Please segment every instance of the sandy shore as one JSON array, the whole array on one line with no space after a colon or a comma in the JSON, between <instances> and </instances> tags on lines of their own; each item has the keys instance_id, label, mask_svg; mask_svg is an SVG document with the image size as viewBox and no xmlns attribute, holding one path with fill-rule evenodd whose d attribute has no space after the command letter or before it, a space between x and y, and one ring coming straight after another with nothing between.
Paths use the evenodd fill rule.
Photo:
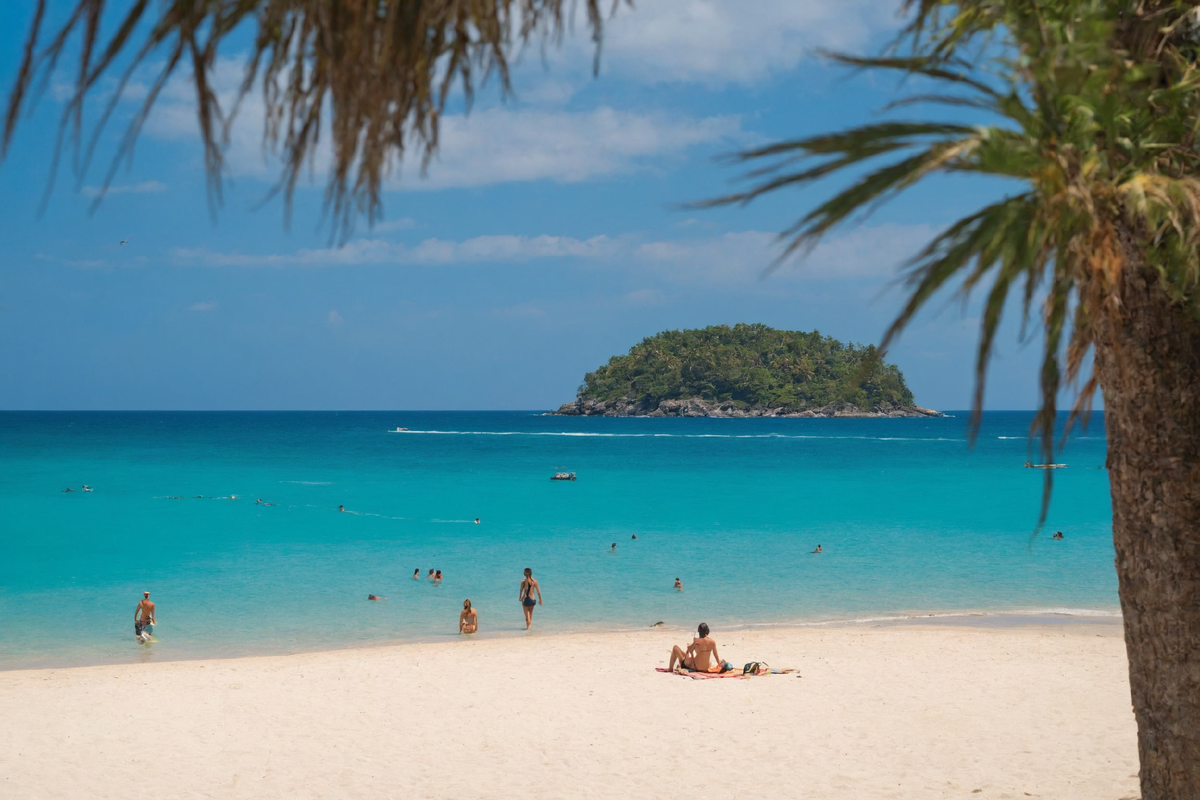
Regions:
<instances>
[{"instance_id":1,"label":"sandy shore","mask_svg":"<svg viewBox=\"0 0 1200 800\"><path fill-rule=\"evenodd\" d=\"M753 659L800 669L800 676L698 681L654 672L685 633L659 630L623 634L542 636L412 645L274 657L0 672L0 795L6 798L469 797L526 798L679 796L834 798L1042 798L1099 800L1137 797L1135 727L1130 707L1123 639L1117 624L993 629L913 626L777 629L715 634L724 657L739 664Z\"/></svg>"}]
</instances>

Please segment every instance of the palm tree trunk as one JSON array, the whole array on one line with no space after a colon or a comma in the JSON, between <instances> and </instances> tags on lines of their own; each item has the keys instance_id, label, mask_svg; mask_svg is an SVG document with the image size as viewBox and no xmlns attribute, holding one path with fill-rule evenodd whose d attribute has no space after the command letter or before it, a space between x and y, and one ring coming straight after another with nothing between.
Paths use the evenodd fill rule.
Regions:
<instances>
[{"instance_id":1,"label":"palm tree trunk","mask_svg":"<svg viewBox=\"0 0 1200 800\"><path fill-rule=\"evenodd\" d=\"M1200 320L1188 309L1170 300L1159 284L1157 272L1146 265L1131 235L1122 236L1127 258L1118 293L1122 306L1113 316L1101 321L1095 344L1095 365L1104 396L1116 561L1129 664L1132 701L1138 728L1141 788L1144 800L1200 800Z\"/></svg>"}]
</instances>

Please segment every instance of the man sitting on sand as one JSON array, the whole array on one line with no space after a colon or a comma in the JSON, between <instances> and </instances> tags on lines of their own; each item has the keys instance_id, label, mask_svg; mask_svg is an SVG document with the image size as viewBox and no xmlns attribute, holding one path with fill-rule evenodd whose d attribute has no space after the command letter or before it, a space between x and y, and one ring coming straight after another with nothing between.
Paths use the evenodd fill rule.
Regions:
<instances>
[{"instance_id":1,"label":"man sitting on sand","mask_svg":"<svg viewBox=\"0 0 1200 800\"><path fill-rule=\"evenodd\" d=\"M460 615L459 629L460 633L467 634L475 633L478 628L478 615L477 610L473 608L469 599L465 599L463 605L463 609Z\"/></svg>"},{"instance_id":2,"label":"man sitting on sand","mask_svg":"<svg viewBox=\"0 0 1200 800\"><path fill-rule=\"evenodd\" d=\"M709 672L720 672L722 662L718 654L716 643L709 635L709 626L705 623L701 623L698 627L698 636L685 650L677 646L673 647L669 664L669 671L676 671L679 666L692 671Z\"/></svg>"}]
</instances>

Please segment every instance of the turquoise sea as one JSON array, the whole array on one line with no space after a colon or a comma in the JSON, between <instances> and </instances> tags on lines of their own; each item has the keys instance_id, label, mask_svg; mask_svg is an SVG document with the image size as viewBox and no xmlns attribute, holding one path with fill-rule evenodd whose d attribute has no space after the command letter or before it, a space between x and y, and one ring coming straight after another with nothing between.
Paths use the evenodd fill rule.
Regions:
<instances>
[{"instance_id":1,"label":"turquoise sea","mask_svg":"<svg viewBox=\"0 0 1200 800\"><path fill-rule=\"evenodd\" d=\"M1071 438L1061 457L1047 529L1034 537L1044 473L1027 469L1029 412L988 412L974 449L966 443L966 413L939 419L754 420L561 418L533 412L322 412L2 412L0 418L0 668L273 653L453 637L462 600L472 599L487 635L525 635L517 596L522 567L532 567L546 598L534 615L534 633L640 628L656 622L689 627L704 619L714 628L968 612L1118 614L1102 414ZM142 589L159 605L155 643L136 645L131 620ZM441 568L442 585L410 577ZM548 480L556 470L575 471L575 483Z\"/></svg>"}]
</instances>

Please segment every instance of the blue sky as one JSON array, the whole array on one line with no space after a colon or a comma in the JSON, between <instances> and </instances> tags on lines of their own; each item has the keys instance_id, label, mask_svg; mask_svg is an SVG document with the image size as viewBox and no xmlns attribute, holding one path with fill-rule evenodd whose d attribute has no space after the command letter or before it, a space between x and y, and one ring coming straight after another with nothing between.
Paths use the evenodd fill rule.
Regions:
<instances>
[{"instance_id":1,"label":"blue sky","mask_svg":"<svg viewBox=\"0 0 1200 800\"><path fill-rule=\"evenodd\" d=\"M21 129L0 174L0 229L6 243L0 269L0 409L544 409L571 399L584 374L657 330L756 321L877 343L903 297L893 285L897 266L938 228L1005 189L999 185L942 180L920 188L860 226L837 233L806 260L762 277L775 253L773 235L819 200L830 186L785 193L742 209L680 211L680 204L728 191L739 173L717 157L744 146L870 120L896 95L896 84L831 68L810 54L819 47L865 52L886 39L895 24L895 5L877 0L641 0L636 10L622 9L609 26L600 78L592 78L589 40L579 33L543 60L532 51L514 72L517 99L502 104L494 87L481 93L469 117L456 105L443 120L441 153L423 178L416 164L404 164L385 194L385 222L369 231L363 223L345 247L330 249L321 217L321 155L315 180L298 191L290 229L278 201L261 204L278 165L262 155L257 98L247 99L228 151L224 207L211 219L186 75L169 88L128 164L95 214L88 211L106 164L77 180L67 159L41 215L62 91L56 80ZM977 327L977 307L945 298L916 320L891 354L922 405L947 409L969 405ZM1035 405L1038 342L1019 345L1017 320L1008 320L990 375L988 408L1029 408ZM0 78L7 87L16 71L30 4L7 3L0 12ZM229 52L217 81L229 93L239 80L238 52Z\"/></svg>"}]
</instances>

